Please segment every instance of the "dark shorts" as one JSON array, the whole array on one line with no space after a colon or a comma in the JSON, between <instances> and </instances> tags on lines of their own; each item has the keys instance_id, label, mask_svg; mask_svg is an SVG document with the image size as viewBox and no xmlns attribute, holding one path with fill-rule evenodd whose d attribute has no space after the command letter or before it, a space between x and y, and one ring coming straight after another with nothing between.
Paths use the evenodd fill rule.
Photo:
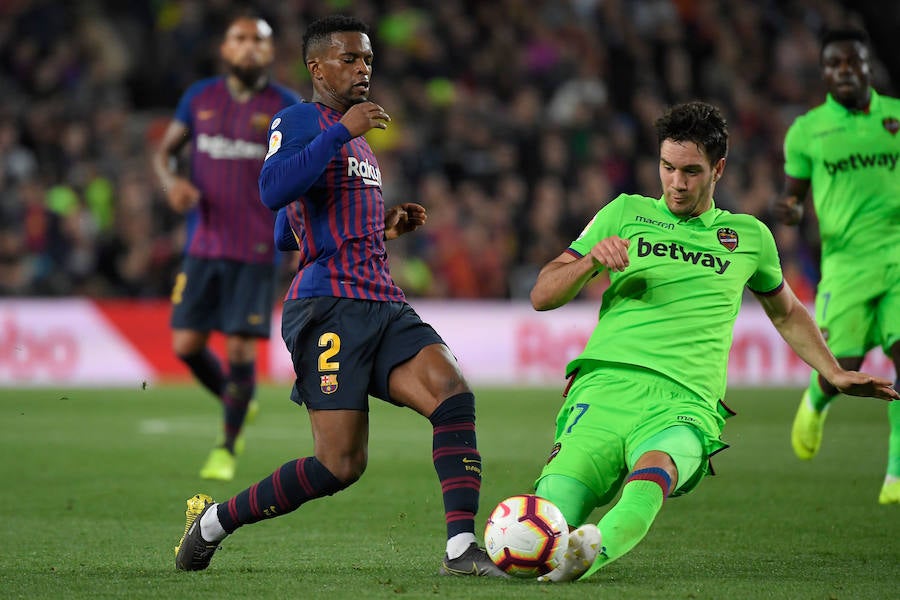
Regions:
<instances>
[{"instance_id":1,"label":"dark shorts","mask_svg":"<svg viewBox=\"0 0 900 600\"><path fill-rule=\"evenodd\" d=\"M173 306L171 325L174 329L186 329L205 332L216 331L231 335L247 335L262 338L269 338L274 299L275 279L275 266L268 264L252 264L220 259L204 259L186 256L173 287L171 298Z\"/></svg>"},{"instance_id":2,"label":"dark shorts","mask_svg":"<svg viewBox=\"0 0 900 600\"><path fill-rule=\"evenodd\" d=\"M341 409L368 410L368 395L391 402L388 390L388 379L393 368L415 356L425 346L444 343L441 337L406 302L385 302L329 297L293 299L285 302L282 321L282 336L291 355L296 377L291 399L314 410Z\"/></svg>"}]
</instances>

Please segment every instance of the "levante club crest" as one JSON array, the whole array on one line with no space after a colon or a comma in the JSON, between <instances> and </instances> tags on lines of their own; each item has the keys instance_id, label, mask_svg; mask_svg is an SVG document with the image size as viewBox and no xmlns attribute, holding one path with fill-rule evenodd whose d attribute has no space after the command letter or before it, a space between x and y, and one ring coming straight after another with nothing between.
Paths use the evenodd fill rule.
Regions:
<instances>
[{"instance_id":1,"label":"levante club crest","mask_svg":"<svg viewBox=\"0 0 900 600\"><path fill-rule=\"evenodd\" d=\"M320 376L320 387L321 391L325 394L329 394L333 393L338 390L338 385L337 374L326 374Z\"/></svg>"},{"instance_id":2,"label":"levante club crest","mask_svg":"<svg viewBox=\"0 0 900 600\"><path fill-rule=\"evenodd\" d=\"M738 246L739 241L737 232L730 228L720 228L717 232L717 236L719 243L731 252L733 252Z\"/></svg>"},{"instance_id":3,"label":"levante club crest","mask_svg":"<svg viewBox=\"0 0 900 600\"><path fill-rule=\"evenodd\" d=\"M899 130L900 132L900 120L894 117L887 117L882 120L883 127L889 132L893 135L896 135Z\"/></svg>"}]
</instances>

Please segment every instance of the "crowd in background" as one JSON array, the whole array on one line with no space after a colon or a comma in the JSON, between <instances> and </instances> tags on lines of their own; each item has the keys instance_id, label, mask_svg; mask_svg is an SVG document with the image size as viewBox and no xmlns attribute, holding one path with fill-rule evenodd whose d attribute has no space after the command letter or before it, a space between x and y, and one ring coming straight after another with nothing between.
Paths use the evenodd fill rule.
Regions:
<instances>
[{"instance_id":1,"label":"crowd in background","mask_svg":"<svg viewBox=\"0 0 900 600\"><path fill-rule=\"evenodd\" d=\"M868 28L873 37L876 88L891 95L891 67L864 12L865 2L844 3L833 0L432 0L267 0L251 3L274 26L277 52L272 78L309 98L311 91L300 49L305 22L326 13L352 13L371 24L375 59L371 97L393 117L389 129L366 135L379 160L386 206L412 200L427 206L430 220L420 232L388 243L393 275L410 296L452 298L526 298L539 268L566 248L600 207L621 192L660 196L654 122L668 104L698 98L720 105L730 124L731 144L725 176L716 187L717 206L758 216L772 228L782 252L785 275L803 300L811 300L817 276L814 237L815 218L808 218L802 231L776 225L769 208L782 186L782 137L793 118L825 99L818 66L820 32L824 26L851 25ZM227 17L240 3L229 0L78 1L4 0L0 8L0 296L166 297L179 265L185 237L184 219L170 211L151 171L149 158L183 91L192 81L219 73L218 49ZM899 13L881 12L881 26ZM290 277L291 261L286 261L283 276Z\"/></svg>"}]
</instances>

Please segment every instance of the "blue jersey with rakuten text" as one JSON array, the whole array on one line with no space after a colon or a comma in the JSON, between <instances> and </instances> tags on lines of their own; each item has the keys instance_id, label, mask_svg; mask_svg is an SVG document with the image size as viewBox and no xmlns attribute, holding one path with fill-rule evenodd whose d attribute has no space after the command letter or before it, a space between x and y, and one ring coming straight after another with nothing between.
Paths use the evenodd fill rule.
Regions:
<instances>
[{"instance_id":1,"label":"blue jersey with rakuten text","mask_svg":"<svg viewBox=\"0 0 900 600\"><path fill-rule=\"evenodd\" d=\"M381 174L374 154L363 136L354 138L339 121L344 114L320 103L305 103L289 107L276 115L270 126L268 151L259 179L260 198L270 210L285 209L286 223L295 234L301 255L297 274L287 292L286 299L327 296L384 301L404 301L405 297L390 275L383 237L385 212L381 188Z\"/></svg>"},{"instance_id":2,"label":"blue jersey with rakuten text","mask_svg":"<svg viewBox=\"0 0 900 600\"><path fill-rule=\"evenodd\" d=\"M274 113L301 100L295 92L271 82L244 101L236 100L229 91L225 77L219 76L198 81L185 92L178 104L174 118L184 124L190 132L192 144L191 161L191 180L200 192L200 201L191 216L192 233L187 246L187 255L208 259L227 259L247 263L272 264L274 256L271 234L275 216L258 202L257 180L266 150L266 131Z\"/></svg>"}]
</instances>

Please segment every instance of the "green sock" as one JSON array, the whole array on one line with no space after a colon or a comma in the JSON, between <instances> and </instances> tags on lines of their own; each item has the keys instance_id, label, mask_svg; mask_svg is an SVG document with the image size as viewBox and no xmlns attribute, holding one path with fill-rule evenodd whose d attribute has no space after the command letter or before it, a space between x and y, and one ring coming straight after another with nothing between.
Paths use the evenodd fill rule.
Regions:
<instances>
[{"instance_id":1,"label":"green sock","mask_svg":"<svg viewBox=\"0 0 900 600\"><path fill-rule=\"evenodd\" d=\"M819 376L816 371L812 371L810 375L810 382L807 390L810 402L813 408L818 412L820 412L827 408L834 396L827 396L819 384Z\"/></svg>"},{"instance_id":2,"label":"green sock","mask_svg":"<svg viewBox=\"0 0 900 600\"><path fill-rule=\"evenodd\" d=\"M900 401L892 401L888 407L888 414L890 429L888 455L887 475L894 477L900 477Z\"/></svg>"},{"instance_id":3,"label":"green sock","mask_svg":"<svg viewBox=\"0 0 900 600\"><path fill-rule=\"evenodd\" d=\"M641 480L632 480L623 487L620 500L614 506L600 521L598 525L602 536L602 546L600 554L583 577L587 577L601 568L625 554L644 538L663 503L663 493L660 485L653 481Z\"/></svg>"}]
</instances>

